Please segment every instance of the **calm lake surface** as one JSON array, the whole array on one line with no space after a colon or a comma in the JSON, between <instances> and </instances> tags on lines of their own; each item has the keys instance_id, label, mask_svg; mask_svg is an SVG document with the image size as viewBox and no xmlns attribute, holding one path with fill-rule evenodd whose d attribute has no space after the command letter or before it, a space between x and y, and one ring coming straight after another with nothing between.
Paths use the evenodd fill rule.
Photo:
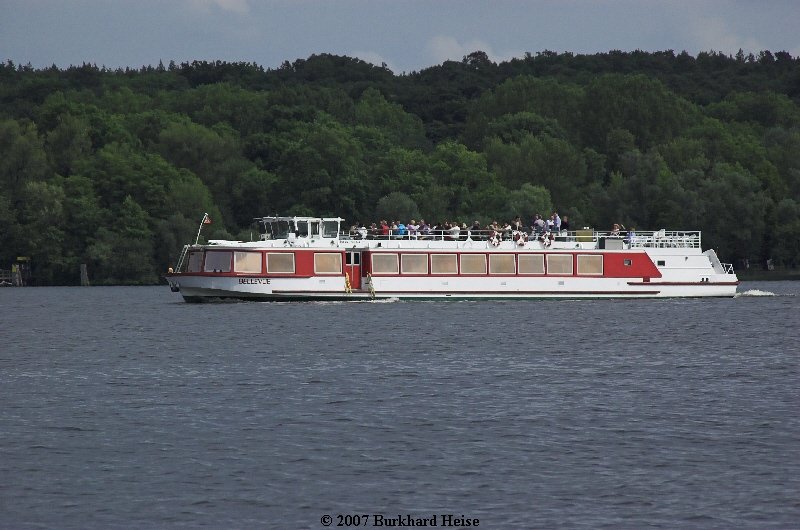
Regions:
<instances>
[{"instance_id":1,"label":"calm lake surface","mask_svg":"<svg viewBox=\"0 0 800 530\"><path fill-rule=\"evenodd\" d=\"M323 528L321 517L369 514L368 528L374 527L374 515L424 517L446 514L480 520L480 528L798 528L800 524L800 331L800 282L743 282L735 299L592 301L186 304L166 287L0 288L0 528L111 528L189 527L240 528Z\"/></svg>"}]
</instances>

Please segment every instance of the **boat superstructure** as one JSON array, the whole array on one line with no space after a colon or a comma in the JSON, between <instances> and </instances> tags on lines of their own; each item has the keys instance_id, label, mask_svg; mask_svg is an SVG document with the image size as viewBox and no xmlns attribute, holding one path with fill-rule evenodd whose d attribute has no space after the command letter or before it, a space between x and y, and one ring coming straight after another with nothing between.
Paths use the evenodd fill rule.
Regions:
<instances>
[{"instance_id":1,"label":"boat superstructure","mask_svg":"<svg viewBox=\"0 0 800 530\"><path fill-rule=\"evenodd\" d=\"M280 300L367 300L377 298L419 299L424 298L645 298L668 297L732 297L739 282L730 264L721 263L713 249L702 251L700 231L670 231L602 232L589 229L540 235L521 232L463 231L456 235L447 231L418 234L384 234L362 230L343 232L342 218L277 216L256 218L262 233L257 241L210 240L207 244L185 245L175 270L165 275L169 285L189 302L217 299Z\"/></svg>"}]
</instances>

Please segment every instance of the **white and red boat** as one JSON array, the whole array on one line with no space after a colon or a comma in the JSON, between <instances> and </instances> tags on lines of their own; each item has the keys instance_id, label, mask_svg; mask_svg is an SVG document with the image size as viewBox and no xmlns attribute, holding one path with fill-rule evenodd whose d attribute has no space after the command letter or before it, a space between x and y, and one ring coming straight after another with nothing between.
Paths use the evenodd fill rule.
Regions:
<instances>
[{"instance_id":1,"label":"white and red boat","mask_svg":"<svg viewBox=\"0 0 800 530\"><path fill-rule=\"evenodd\" d=\"M422 299L621 298L690 297L733 297L739 282L730 264L721 263L714 250L702 251L700 231L599 232L590 229L533 236L518 231L505 237L496 232L444 232L409 235L382 235L363 231L352 233L342 231L342 218L276 217L257 218L262 231L259 240L249 242L218 240L185 246L175 269L165 276L172 289L189 302L223 299L274 301L295 300L368 300L378 298Z\"/></svg>"}]
</instances>

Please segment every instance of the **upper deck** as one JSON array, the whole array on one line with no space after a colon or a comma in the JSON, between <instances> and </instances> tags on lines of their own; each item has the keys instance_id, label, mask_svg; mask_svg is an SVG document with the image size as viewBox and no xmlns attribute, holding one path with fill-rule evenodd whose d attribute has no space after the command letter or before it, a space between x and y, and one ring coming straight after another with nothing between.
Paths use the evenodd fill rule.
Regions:
<instances>
[{"instance_id":1,"label":"upper deck","mask_svg":"<svg viewBox=\"0 0 800 530\"><path fill-rule=\"evenodd\" d=\"M640 248L662 248L701 249L701 232L696 230L684 231L625 231L621 232L599 231L588 228L572 231L550 232L542 234L513 231L477 230L433 230L412 232L407 229L402 233L382 233L380 229L368 229L363 227L355 230L343 230L341 224L345 220L339 217L267 216L255 219L260 229L260 238L256 241L245 242L239 241L215 240L208 241L210 246L261 248L290 247L308 247L323 248L338 247L372 249L384 248L417 249L439 248L444 249L479 248L510 249L543 249L618 250Z\"/></svg>"}]
</instances>

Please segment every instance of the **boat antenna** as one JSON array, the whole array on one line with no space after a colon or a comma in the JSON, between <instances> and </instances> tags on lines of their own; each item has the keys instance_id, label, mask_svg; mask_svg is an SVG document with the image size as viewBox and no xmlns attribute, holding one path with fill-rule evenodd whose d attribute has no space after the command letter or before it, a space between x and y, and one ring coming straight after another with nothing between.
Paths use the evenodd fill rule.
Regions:
<instances>
[{"instance_id":1,"label":"boat antenna","mask_svg":"<svg viewBox=\"0 0 800 530\"><path fill-rule=\"evenodd\" d=\"M200 234L204 225L209 224L211 224L211 219L208 214L209 213L204 213L204 215L199 226L197 235L195 245L197 245L199 241Z\"/></svg>"}]
</instances>

